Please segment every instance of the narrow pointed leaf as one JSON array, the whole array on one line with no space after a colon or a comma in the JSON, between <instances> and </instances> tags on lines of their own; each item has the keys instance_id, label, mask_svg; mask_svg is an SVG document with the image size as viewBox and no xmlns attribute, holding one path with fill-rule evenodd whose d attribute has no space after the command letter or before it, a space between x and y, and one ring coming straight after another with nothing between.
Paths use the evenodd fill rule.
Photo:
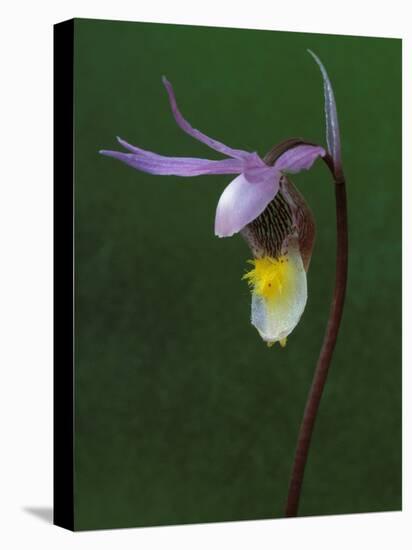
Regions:
<instances>
[{"instance_id":1,"label":"narrow pointed leaf","mask_svg":"<svg viewBox=\"0 0 412 550\"><path fill-rule=\"evenodd\" d=\"M310 50L307 50L314 59L320 68L322 74L324 85L325 111L326 123L326 135L329 152L333 159L335 167L335 171L339 171L341 168L341 149L339 128L337 112L333 89L326 70L324 66L316 54Z\"/></svg>"}]
</instances>

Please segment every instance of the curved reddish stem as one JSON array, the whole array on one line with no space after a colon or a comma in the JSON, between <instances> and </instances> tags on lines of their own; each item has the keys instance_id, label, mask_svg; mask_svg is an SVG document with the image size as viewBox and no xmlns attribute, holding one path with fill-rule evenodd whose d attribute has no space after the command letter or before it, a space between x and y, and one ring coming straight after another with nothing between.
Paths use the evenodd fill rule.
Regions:
<instances>
[{"instance_id":1,"label":"curved reddish stem","mask_svg":"<svg viewBox=\"0 0 412 550\"><path fill-rule=\"evenodd\" d=\"M322 346L307 400L299 433L290 483L285 513L286 518L297 516L305 468L307 460L312 436L321 398L329 369L338 334L344 303L347 279L348 249L347 206L345 180L341 168L335 167L331 156L327 155L324 159L334 178L336 210L337 239L336 275L334 292L327 326Z\"/></svg>"}]
</instances>

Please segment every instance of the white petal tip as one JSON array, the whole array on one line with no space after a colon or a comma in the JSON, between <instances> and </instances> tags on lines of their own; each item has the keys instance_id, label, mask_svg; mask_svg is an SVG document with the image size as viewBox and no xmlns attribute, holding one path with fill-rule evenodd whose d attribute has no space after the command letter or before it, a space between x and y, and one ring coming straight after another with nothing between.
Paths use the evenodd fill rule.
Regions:
<instances>
[{"instance_id":1,"label":"white petal tip","mask_svg":"<svg viewBox=\"0 0 412 550\"><path fill-rule=\"evenodd\" d=\"M222 238L231 237L235 234L237 233L235 232L217 232L215 229L215 236L219 237L217 238Z\"/></svg>"},{"instance_id":2,"label":"white petal tip","mask_svg":"<svg viewBox=\"0 0 412 550\"><path fill-rule=\"evenodd\" d=\"M276 338L273 338L273 335L263 333L263 332L256 327L255 327L263 341L270 347L274 345L274 344L278 342L280 343L284 342L292 331L293 329L292 330L284 331L276 335Z\"/></svg>"}]
</instances>

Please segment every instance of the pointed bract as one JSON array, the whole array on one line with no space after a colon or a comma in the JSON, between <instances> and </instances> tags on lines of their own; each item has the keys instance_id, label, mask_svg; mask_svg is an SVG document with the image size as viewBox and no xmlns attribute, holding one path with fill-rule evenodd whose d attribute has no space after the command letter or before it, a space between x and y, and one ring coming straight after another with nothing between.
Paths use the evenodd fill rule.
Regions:
<instances>
[{"instance_id":1,"label":"pointed bract","mask_svg":"<svg viewBox=\"0 0 412 550\"><path fill-rule=\"evenodd\" d=\"M334 162L335 170L337 172L341 171L341 150L339 126L335 99L333 89L327 72L323 64L315 53L308 49L309 54L314 58L320 69L322 74L324 86L325 115L326 119L326 135L329 152Z\"/></svg>"}]
</instances>

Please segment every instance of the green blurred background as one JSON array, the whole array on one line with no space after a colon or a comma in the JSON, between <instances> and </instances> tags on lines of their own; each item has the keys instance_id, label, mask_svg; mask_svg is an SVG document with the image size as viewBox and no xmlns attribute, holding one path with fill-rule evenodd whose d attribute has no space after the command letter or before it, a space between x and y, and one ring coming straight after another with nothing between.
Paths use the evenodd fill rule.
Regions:
<instances>
[{"instance_id":1,"label":"green blurred background","mask_svg":"<svg viewBox=\"0 0 412 550\"><path fill-rule=\"evenodd\" d=\"M319 414L304 481L300 515L316 515L399 510L401 506L401 40L105 21L75 20L75 213L76 217L75 518L76 529L106 528L282 517L299 425L326 323L334 279L335 229L333 188L323 163L294 178L316 215L318 235L308 279L309 297L305 314L284 348L267 348L249 322L250 294L241 278L250 254L241 237L217 239L213 232L215 208L220 194L232 176L208 176L193 178L147 176L96 152L101 148L116 148L115 135L159 154L223 158L185 134L175 125L161 80L164 73L173 83L181 111L195 127L231 146L264 154L279 141L296 135L324 144L323 92L320 72L305 49L310 48L322 58L333 83L339 110L349 202L350 261L348 293L341 332Z\"/></svg>"}]
</instances>

